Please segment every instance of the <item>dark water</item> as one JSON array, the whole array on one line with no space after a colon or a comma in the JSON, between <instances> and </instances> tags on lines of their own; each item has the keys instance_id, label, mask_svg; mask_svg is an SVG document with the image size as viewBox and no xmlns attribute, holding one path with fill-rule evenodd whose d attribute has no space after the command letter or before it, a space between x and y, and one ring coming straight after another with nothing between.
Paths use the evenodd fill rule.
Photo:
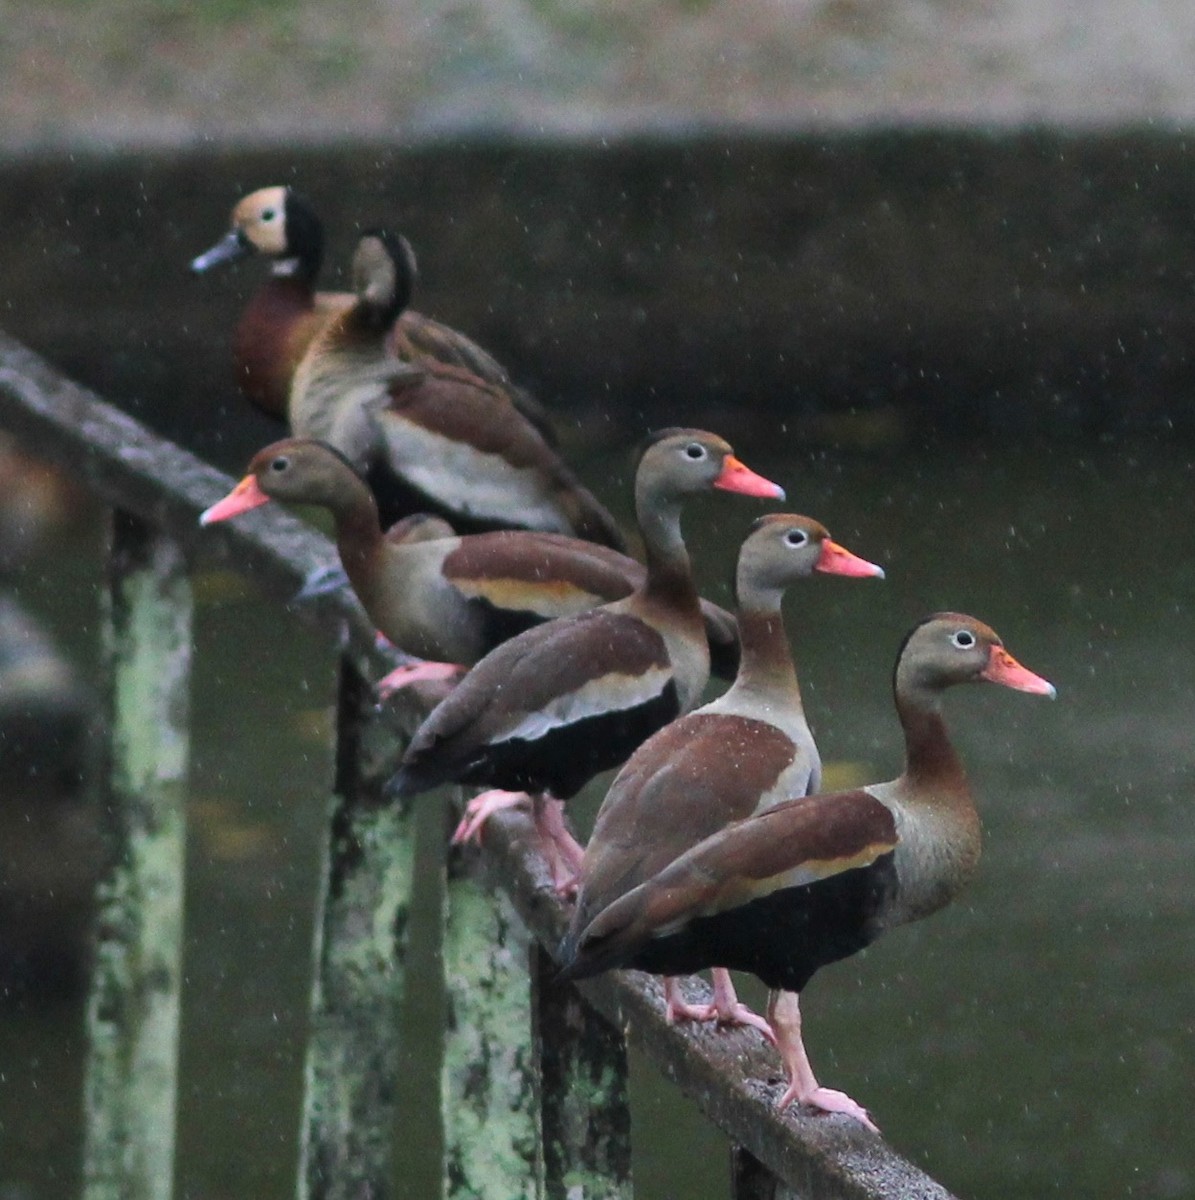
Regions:
<instances>
[{"instance_id":1,"label":"dark water","mask_svg":"<svg viewBox=\"0 0 1195 1200\"><path fill-rule=\"evenodd\" d=\"M841 541L889 567L885 583L815 580L790 599L790 623L821 751L836 772L886 778L898 768L899 744L887 693L890 659L905 628L922 613L950 606L993 622L1017 657L1058 684L1057 703L995 689L972 688L951 698L950 719L981 801L987 840L981 877L960 904L818 977L807 992L807 1036L820 1075L867 1102L894 1144L963 1196L1185 1196L1195 1191L1195 1147L1184 1125L1194 1065L1189 973L1195 932L1189 885L1195 830L1189 807L1195 748L1189 735L1190 683L1195 669L1194 530L1182 520L1193 463L1184 450L1146 445L1038 457L972 446L948 455L863 459L789 451L753 463L789 485L792 507L819 513ZM330 672L326 650L222 578L201 579L180 1150L183 1195L285 1196L293 1155L311 881L317 846ZM79 1065L78 1012L65 1007L7 1015L0 1025L5 1180L28 1184L32 1197L60 1196L76 1168L71 1104ZM669 1091L641 1076L635 1099L642 1115L661 1110L640 1150L642 1196L719 1196L725 1169L718 1138L697 1134ZM92 600L83 544L71 543L29 572L27 592L69 645L86 646ZM717 589L755 504L720 498L695 503L687 521L702 575ZM413 999L425 1045L436 1020L434 992ZM415 1172L435 1172L427 1144L410 1153ZM410 1072L429 1089L435 1064L416 1058ZM431 1092L410 1099L427 1114Z\"/></svg>"},{"instance_id":2,"label":"dark water","mask_svg":"<svg viewBox=\"0 0 1195 1200\"><path fill-rule=\"evenodd\" d=\"M806 1033L818 1075L867 1104L893 1144L961 1195L989 1200L1053 1195L1172 1197L1195 1195L1195 1142L1186 1126L1195 1068L1191 987L1195 910L1189 895L1195 826L1190 810L1195 744L1190 732L1195 653L1195 527L1189 519L1195 447L1156 437L1133 442L1033 441L975 433L919 450L920 437L863 454L814 449L778 416L768 439L752 438L750 464L787 485L790 507L822 518L838 540L889 569L885 583L815 580L789 599L789 616L810 715L833 782L891 777L901 752L887 689L892 656L909 624L937 608L969 610L996 626L1017 658L1058 685L1058 702L978 687L950 697L949 717L980 800L987 839L981 876L959 904L817 977L806 994ZM331 661L329 650L227 577L200 578L179 1157L180 1195L206 1200L290 1195L303 1034L312 882L322 821ZM73 1194L78 1178L77 1101L82 1049L78 1004L29 1002L0 1012L0 1196L52 1200ZM183 395L210 389L213 422L197 440L231 469L267 431L229 395L224 361L202 345L193 356L162 355L173 310L164 304L159 317L130 307L124 315L138 336L115 369L109 352L96 375L165 427L199 424L170 411L173 379ZM635 1080L638 1194L650 1198L724 1195L725 1145L639 1063ZM23 571L20 592L84 665L94 662L98 527L84 519ZM406 1111L402 1154L408 1195L433 1195L437 1184L433 1088L437 994L427 986L412 988ZM759 505L723 496L695 502L686 523L706 593L723 599L736 544ZM218 232L233 185L204 183L225 198L170 232L169 288L192 286L172 269ZM621 443L577 462L588 483L613 503L626 494L628 459ZM245 276L211 291L211 325L229 325ZM118 345L120 320L91 313L90 335ZM415 930L417 964L435 952L428 908ZM423 861L436 862L435 819L428 818ZM727 408L717 429L735 440L736 412ZM138 239L125 237L121 257L138 263ZM61 331L46 351L72 352Z\"/></svg>"}]
</instances>

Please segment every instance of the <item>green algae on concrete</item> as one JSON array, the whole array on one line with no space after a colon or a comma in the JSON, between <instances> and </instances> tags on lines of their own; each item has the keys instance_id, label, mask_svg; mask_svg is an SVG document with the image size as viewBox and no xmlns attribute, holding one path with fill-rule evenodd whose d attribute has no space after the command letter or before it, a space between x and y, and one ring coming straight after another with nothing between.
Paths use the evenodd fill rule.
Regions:
<instances>
[{"instance_id":1,"label":"green algae on concrete","mask_svg":"<svg viewBox=\"0 0 1195 1200\"><path fill-rule=\"evenodd\" d=\"M109 587L104 622L110 688L111 774L108 809L111 828L111 867L100 886L95 972L86 1018L90 1045L85 1087L84 1197L88 1200L169 1200L173 1180L183 913L185 833L184 802L189 750L189 690L191 659L192 598L182 555L173 541L118 510L113 518Z\"/></svg>"},{"instance_id":2,"label":"green algae on concrete","mask_svg":"<svg viewBox=\"0 0 1195 1200\"><path fill-rule=\"evenodd\" d=\"M530 936L505 894L486 888L476 867L477 852L468 849L451 853L444 896L443 964L446 998L446 1019L441 1095L444 1142L443 1194L447 1200L486 1200L503 1197L537 1197L542 1195L538 1149L539 1136L531 1038L530 982L527 971Z\"/></svg>"},{"instance_id":3,"label":"green algae on concrete","mask_svg":"<svg viewBox=\"0 0 1195 1200\"><path fill-rule=\"evenodd\" d=\"M397 1119L394 1082L399 1068L399 1020L404 987L408 920L414 873L414 822L410 803L381 803L382 774L363 774L363 741L377 751L379 738L398 744L373 715L370 688L346 659L342 664L338 707L336 769L314 939L311 1032L307 1050L297 1195L302 1200L384 1200L393 1195L392 1148Z\"/></svg>"},{"instance_id":4,"label":"green algae on concrete","mask_svg":"<svg viewBox=\"0 0 1195 1200\"><path fill-rule=\"evenodd\" d=\"M551 957L538 945L531 961L534 984L534 1042L541 1097L541 1130L546 1200L629 1200L632 1195L631 1164L631 1134L626 1047L623 1035L588 1004L573 985L555 982L557 968Z\"/></svg>"}]
</instances>

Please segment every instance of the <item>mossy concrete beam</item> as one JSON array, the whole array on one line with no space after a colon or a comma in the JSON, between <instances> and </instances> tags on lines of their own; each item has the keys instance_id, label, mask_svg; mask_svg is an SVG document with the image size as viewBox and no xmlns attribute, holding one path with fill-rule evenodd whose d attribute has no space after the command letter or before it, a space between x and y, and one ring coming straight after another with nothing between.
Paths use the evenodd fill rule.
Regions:
<instances>
[{"instance_id":1,"label":"mossy concrete beam","mask_svg":"<svg viewBox=\"0 0 1195 1200\"><path fill-rule=\"evenodd\" d=\"M183 923L185 821L184 804L189 745L189 694L193 605L184 560L173 541L119 510L112 518L109 589L104 619L111 730L110 783L106 806L111 839L111 866L100 887L94 978L87 1011L89 1054L85 1086L84 1197L88 1200L169 1200L173 1177Z\"/></svg>"},{"instance_id":2,"label":"mossy concrete beam","mask_svg":"<svg viewBox=\"0 0 1195 1200\"><path fill-rule=\"evenodd\" d=\"M505 1197L535 1198L542 1195L535 1067L531 1034L531 993L525 966L531 938L507 897L484 877L475 847L452 850L448 856L442 947L446 1010L440 1101L444 1136L443 1196L448 1200L498 1200ZM450 820L455 820L455 809L449 805Z\"/></svg>"},{"instance_id":3,"label":"mossy concrete beam","mask_svg":"<svg viewBox=\"0 0 1195 1200\"><path fill-rule=\"evenodd\" d=\"M393 1195L393 1143L398 1121L395 1081L399 1072L400 1018L404 990L408 926L414 874L415 830L411 803L383 804L379 791L385 777L367 769L378 760L365 752L364 743L374 722L371 689L348 662L342 664L338 706L336 766L315 926L310 1036L307 1049L297 1194L300 1200L384 1200Z\"/></svg>"},{"instance_id":4,"label":"mossy concrete beam","mask_svg":"<svg viewBox=\"0 0 1195 1200\"><path fill-rule=\"evenodd\" d=\"M627 1054L623 1033L598 1014L581 996L575 987L554 984L555 963L540 945L533 946L529 963L534 995L534 1043L539 1084L545 1200L630 1200L632 1193L631 1152L631 1119Z\"/></svg>"}]
</instances>

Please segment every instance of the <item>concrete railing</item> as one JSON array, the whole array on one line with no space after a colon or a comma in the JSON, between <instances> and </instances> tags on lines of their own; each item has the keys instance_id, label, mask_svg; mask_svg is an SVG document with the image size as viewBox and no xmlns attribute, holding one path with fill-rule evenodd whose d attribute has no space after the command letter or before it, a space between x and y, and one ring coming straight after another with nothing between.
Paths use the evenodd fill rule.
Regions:
<instances>
[{"instance_id":1,"label":"concrete railing","mask_svg":"<svg viewBox=\"0 0 1195 1200\"><path fill-rule=\"evenodd\" d=\"M272 504L241 521L199 530L196 515L228 490L231 480L66 379L25 348L0 334L0 420L31 451L82 479L111 510L104 653L111 736L106 810L115 853L98 900L96 964L88 1012L84 1189L87 1200L165 1200L171 1193L182 975L184 806L189 744L188 696L192 654L190 576L197 562L219 556L282 603L333 553L329 541ZM595 1199L632 1194L626 1047L630 1041L733 1142L729 1189L732 1196L908 1200L949 1194L853 1121L776 1110L778 1064L755 1035L666 1025L655 980L621 971L576 986L556 984L551 954L567 922L567 906L555 896L523 815L511 813L490 820L484 851L449 855L443 914L443 969L448 1007L440 1091L445 1197ZM382 804L380 790L420 712L418 697L377 712L368 681L393 665L352 596L328 597L294 615L324 631L341 664L334 761L312 962L310 1034L306 1055L297 1196L341 1200L391 1197L393 1138L401 1122L409 1137L418 1115L396 1112L407 921L415 883L413 805Z\"/></svg>"}]
</instances>

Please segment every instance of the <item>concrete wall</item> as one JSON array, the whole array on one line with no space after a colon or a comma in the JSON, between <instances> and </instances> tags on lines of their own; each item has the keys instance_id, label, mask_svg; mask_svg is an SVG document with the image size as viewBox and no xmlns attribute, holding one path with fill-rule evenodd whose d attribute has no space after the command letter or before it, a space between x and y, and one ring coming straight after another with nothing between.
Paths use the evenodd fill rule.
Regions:
<instances>
[{"instance_id":1,"label":"concrete wall","mask_svg":"<svg viewBox=\"0 0 1195 1200\"><path fill-rule=\"evenodd\" d=\"M243 297L262 273L256 262L201 281L187 277L184 263L223 232L232 201L253 186L292 180L315 199L331 231L329 282L348 258L356 227L384 222L406 231L419 252L423 275L417 306L473 333L585 436L622 438L667 421L708 421L733 408L736 428L766 438L779 422L815 441L891 447L905 438L1031 432L1070 437L1138 430L1191 433L1194 237L1189 214L1195 180L1185 137L1162 134L1069 135L1041 132L1008 135L891 133L817 138L719 139L562 147L510 142L457 144L407 151L367 144L316 154L276 151L24 163L6 170L0 195L6 328L154 423L217 455L230 438L229 461L273 430L249 421L229 384L228 339Z\"/></svg>"}]
</instances>

